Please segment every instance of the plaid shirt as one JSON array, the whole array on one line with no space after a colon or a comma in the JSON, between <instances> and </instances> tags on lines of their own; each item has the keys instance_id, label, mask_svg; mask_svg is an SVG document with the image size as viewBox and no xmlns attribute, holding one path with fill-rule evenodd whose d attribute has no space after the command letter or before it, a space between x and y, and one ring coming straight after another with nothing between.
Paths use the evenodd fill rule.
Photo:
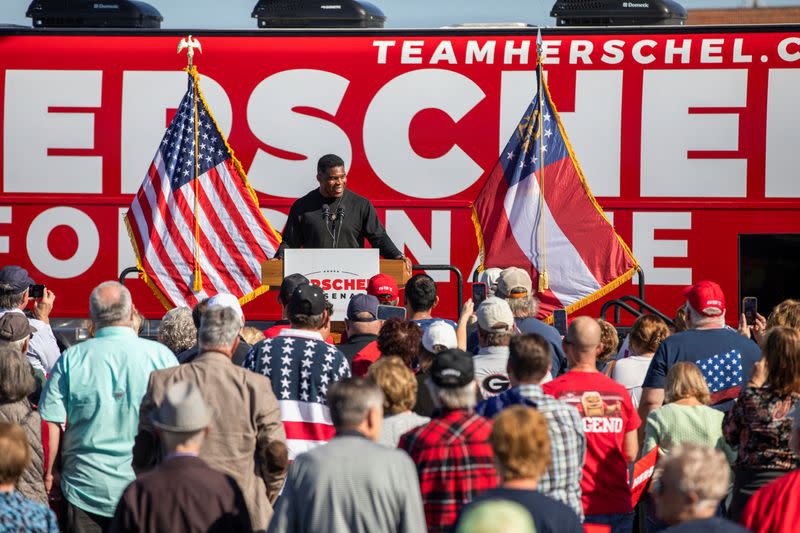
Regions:
<instances>
[{"instance_id":1,"label":"plaid shirt","mask_svg":"<svg viewBox=\"0 0 800 533\"><path fill-rule=\"evenodd\" d=\"M566 504L583 520L583 507L581 499L581 480L586 450L586 440L580 414L575 408L545 393L540 385L524 384L513 388L499 395L481 402L476 409L479 414L491 418L507 407L519 404L531 406L544 415L548 423L548 431L551 443L552 462L546 473L539 480L538 491Z\"/></svg>"},{"instance_id":2,"label":"plaid shirt","mask_svg":"<svg viewBox=\"0 0 800 533\"><path fill-rule=\"evenodd\" d=\"M491 421L468 410L451 410L433 418L431 422L408 432L401 437L399 447L409 453L417 467L427 524L431 533L449 531L455 522L462 507L480 493L497 485L497 475L495 469L492 449L488 441L492 426Z\"/></svg>"}]
</instances>

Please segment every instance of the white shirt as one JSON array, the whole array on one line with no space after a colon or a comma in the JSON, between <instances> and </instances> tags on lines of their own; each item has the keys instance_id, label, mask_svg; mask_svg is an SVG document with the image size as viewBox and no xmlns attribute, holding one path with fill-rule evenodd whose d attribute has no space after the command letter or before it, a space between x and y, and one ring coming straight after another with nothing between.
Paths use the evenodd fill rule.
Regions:
<instances>
[{"instance_id":1,"label":"white shirt","mask_svg":"<svg viewBox=\"0 0 800 533\"><path fill-rule=\"evenodd\" d=\"M495 346L493 347L481 347L477 355L473 357L474 365L474 375L480 386L481 395L485 399L489 398L507 390L510 385L507 369L509 350L508 346Z\"/></svg>"},{"instance_id":2,"label":"white shirt","mask_svg":"<svg viewBox=\"0 0 800 533\"><path fill-rule=\"evenodd\" d=\"M632 400L634 407L638 408L642 392L642 386L649 367L652 360L652 355L648 356L633 355L617 361L613 369L611 377L615 381L627 388Z\"/></svg>"},{"instance_id":3,"label":"white shirt","mask_svg":"<svg viewBox=\"0 0 800 533\"><path fill-rule=\"evenodd\" d=\"M34 318L28 318L29 324L37 330L30 339L27 357L33 367L48 375L59 358L61 353L50 325ZM0 316L10 312L24 313L21 309L0 309Z\"/></svg>"}]
</instances>

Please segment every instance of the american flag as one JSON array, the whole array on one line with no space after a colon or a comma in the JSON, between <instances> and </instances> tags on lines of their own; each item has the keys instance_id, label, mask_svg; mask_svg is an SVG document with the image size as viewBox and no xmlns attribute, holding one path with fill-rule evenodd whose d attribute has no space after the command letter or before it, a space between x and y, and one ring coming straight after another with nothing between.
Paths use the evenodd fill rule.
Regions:
<instances>
[{"instance_id":1,"label":"american flag","mask_svg":"<svg viewBox=\"0 0 800 533\"><path fill-rule=\"evenodd\" d=\"M725 353L717 354L696 362L703 375L712 394L712 404L736 397L743 380L742 354L737 350L732 350Z\"/></svg>"},{"instance_id":2,"label":"american flag","mask_svg":"<svg viewBox=\"0 0 800 533\"><path fill-rule=\"evenodd\" d=\"M310 334L296 330L283 330L277 337L261 341L252 347L243 367L270 378L273 390L278 400L287 440L290 460L330 439L335 433L327 403L327 391L334 382L351 376L349 362L341 351Z\"/></svg>"},{"instance_id":3,"label":"american flag","mask_svg":"<svg viewBox=\"0 0 800 533\"><path fill-rule=\"evenodd\" d=\"M189 71L188 89L157 150L146 176L125 217L143 278L166 306L193 306L199 301L220 292L232 293L244 303L264 292L261 282L261 263L275 254L280 238L260 211L254 191L214 119L199 89L197 72Z\"/></svg>"}]
</instances>

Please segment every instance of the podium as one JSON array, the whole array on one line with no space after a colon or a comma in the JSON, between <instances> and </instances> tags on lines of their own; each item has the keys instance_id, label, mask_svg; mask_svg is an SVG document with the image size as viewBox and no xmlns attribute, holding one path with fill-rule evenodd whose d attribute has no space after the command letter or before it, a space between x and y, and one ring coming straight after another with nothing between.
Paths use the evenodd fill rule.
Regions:
<instances>
[{"instance_id":1,"label":"podium","mask_svg":"<svg viewBox=\"0 0 800 533\"><path fill-rule=\"evenodd\" d=\"M269 286L271 291L279 289L284 277L284 261L281 259L271 259L262 263L261 267L262 275L262 283ZM410 277L409 273L406 271L404 261L400 259L380 259L380 273L385 274L394 278L399 287L403 287Z\"/></svg>"},{"instance_id":2,"label":"podium","mask_svg":"<svg viewBox=\"0 0 800 533\"><path fill-rule=\"evenodd\" d=\"M300 273L323 289L329 302L333 304L333 321L340 321L344 319L348 302L352 295L366 291L369 278L380 272L394 278L399 286L403 286L410 277L402 260L388 260L379 258L377 249L286 249L283 260L275 259L262 263L262 283L276 289L280 286L286 274Z\"/></svg>"}]
</instances>

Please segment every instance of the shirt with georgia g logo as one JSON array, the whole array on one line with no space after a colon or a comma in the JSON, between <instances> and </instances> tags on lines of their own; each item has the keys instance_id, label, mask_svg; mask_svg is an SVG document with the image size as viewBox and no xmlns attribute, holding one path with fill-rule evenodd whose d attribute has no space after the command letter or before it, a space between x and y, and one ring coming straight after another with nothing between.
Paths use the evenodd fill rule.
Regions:
<instances>
[{"instance_id":1,"label":"shirt with georgia g logo","mask_svg":"<svg viewBox=\"0 0 800 533\"><path fill-rule=\"evenodd\" d=\"M483 347L474 358L474 367L475 379L479 382L482 399L486 399L495 396L507 390L511 384L507 373L508 351L508 347Z\"/></svg>"}]
</instances>

